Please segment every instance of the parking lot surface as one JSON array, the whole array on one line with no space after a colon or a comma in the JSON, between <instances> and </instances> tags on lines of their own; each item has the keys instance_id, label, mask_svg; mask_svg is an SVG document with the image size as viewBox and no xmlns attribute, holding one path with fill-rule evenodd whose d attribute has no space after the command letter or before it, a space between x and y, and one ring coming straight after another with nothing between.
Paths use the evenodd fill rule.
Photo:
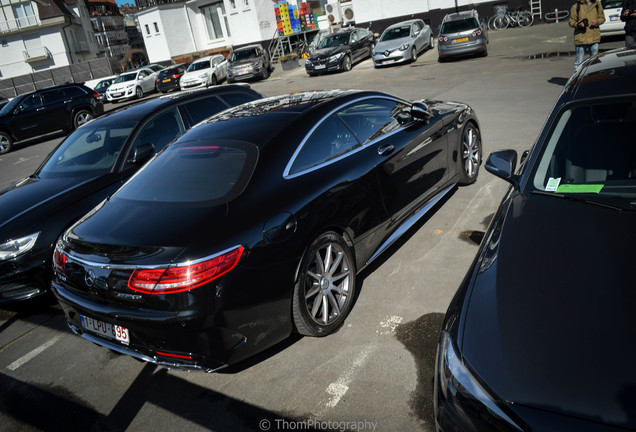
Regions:
<instances>
[{"instance_id":1,"label":"parking lot surface","mask_svg":"<svg viewBox=\"0 0 636 432\"><path fill-rule=\"evenodd\" d=\"M350 315L339 332L325 338L293 337L254 358L216 374L193 374L170 371L122 356L78 338L68 330L58 306L44 302L0 311L0 423L5 431L66 430L101 431L220 431L317 430L435 431L431 405L434 362L439 329L448 304L474 258L479 242L508 185L483 170L474 185L455 189L449 197L359 277L359 295ZM424 54L414 64L375 70L369 59L355 66L351 72L309 78L302 67L291 71L276 70L269 79L252 85L266 96L303 90L327 88L354 88L380 90L409 99L455 100L471 104L480 119L485 158L492 150L511 148L520 152L532 146L548 113L573 69L571 29L564 22L491 33L489 56L438 63L435 49ZM63 135L55 135L18 144L14 151L0 157L0 188L31 173ZM603 43L601 49L623 46L620 39Z\"/></svg>"}]
</instances>

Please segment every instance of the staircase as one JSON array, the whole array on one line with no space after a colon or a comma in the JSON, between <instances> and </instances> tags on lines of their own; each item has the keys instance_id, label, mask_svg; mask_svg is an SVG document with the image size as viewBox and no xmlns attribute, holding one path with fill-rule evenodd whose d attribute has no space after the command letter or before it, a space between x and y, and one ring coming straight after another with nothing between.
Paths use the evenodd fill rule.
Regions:
<instances>
[{"instance_id":1,"label":"staircase","mask_svg":"<svg viewBox=\"0 0 636 432\"><path fill-rule=\"evenodd\" d=\"M541 0L530 0L529 2L530 6L530 10L534 18L536 19L537 14L540 21L541 20L543 19L541 4Z\"/></svg>"}]
</instances>

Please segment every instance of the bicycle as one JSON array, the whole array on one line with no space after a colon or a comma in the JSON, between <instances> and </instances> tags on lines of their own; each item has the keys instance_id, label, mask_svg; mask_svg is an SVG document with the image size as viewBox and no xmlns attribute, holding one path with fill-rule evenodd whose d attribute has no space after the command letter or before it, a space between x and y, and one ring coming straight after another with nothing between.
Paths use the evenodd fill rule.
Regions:
<instances>
[{"instance_id":1,"label":"bicycle","mask_svg":"<svg viewBox=\"0 0 636 432\"><path fill-rule=\"evenodd\" d=\"M489 27L493 30L502 30L511 26L526 27L531 26L534 21L534 17L531 12L519 10L515 11L498 12L495 16L491 18L492 22L489 19Z\"/></svg>"},{"instance_id":2,"label":"bicycle","mask_svg":"<svg viewBox=\"0 0 636 432\"><path fill-rule=\"evenodd\" d=\"M549 12L544 15L544 18L546 22L558 22L565 19L569 17L569 11L567 10L559 10L555 9L554 12Z\"/></svg>"}]
</instances>

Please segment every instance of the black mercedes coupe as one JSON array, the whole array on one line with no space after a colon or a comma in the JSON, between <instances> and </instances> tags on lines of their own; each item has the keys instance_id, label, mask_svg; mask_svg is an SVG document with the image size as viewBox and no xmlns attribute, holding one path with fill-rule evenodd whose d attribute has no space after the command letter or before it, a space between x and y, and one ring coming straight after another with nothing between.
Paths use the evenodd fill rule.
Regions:
<instances>
[{"instance_id":1,"label":"black mercedes coupe","mask_svg":"<svg viewBox=\"0 0 636 432\"><path fill-rule=\"evenodd\" d=\"M59 236L69 227L109 195L116 191L153 155L200 120L233 106L263 97L251 89L236 85L200 91L187 92L153 99L144 103L137 103L109 113L84 125L68 136L47 158L35 173L0 191L0 305L32 299L49 291L51 281L53 248Z\"/></svg>"},{"instance_id":2,"label":"black mercedes coupe","mask_svg":"<svg viewBox=\"0 0 636 432\"><path fill-rule=\"evenodd\" d=\"M475 182L482 156L479 125L473 110L465 104L422 101L412 103L380 92L335 90L292 94L262 99L225 111L196 126L164 150L112 197L104 201L61 236L55 249L53 289L73 332L104 347L171 368L210 371L235 363L288 337L294 330L304 335L326 336L340 327L351 308L356 290L356 275L457 185Z\"/></svg>"},{"instance_id":3,"label":"black mercedes coupe","mask_svg":"<svg viewBox=\"0 0 636 432\"><path fill-rule=\"evenodd\" d=\"M636 51L620 50L599 55L582 64L565 87L534 147L522 159L520 170L516 170L517 153L509 149L491 154L484 168L512 184L491 223L474 262L449 307L441 334L435 378L434 404L438 431L636 431L636 313L636 292L633 279L636 236Z\"/></svg>"}]
</instances>

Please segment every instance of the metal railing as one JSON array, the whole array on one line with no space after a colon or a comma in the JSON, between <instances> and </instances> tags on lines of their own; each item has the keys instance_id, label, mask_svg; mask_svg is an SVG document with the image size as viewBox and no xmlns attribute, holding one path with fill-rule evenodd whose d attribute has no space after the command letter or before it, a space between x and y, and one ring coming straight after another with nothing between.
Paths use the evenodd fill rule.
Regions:
<instances>
[{"instance_id":1,"label":"metal railing","mask_svg":"<svg viewBox=\"0 0 636 432\"><path fill-rule=\"evenodd\" d=\"M41 22L37 16L33 15L34 16L29 16L12 20L0 21L0 33L5 33L17 31L26 28L41 25Z\"/></svg>"},{"instance_id":2,"label":"metal railing","mask_svg":"<svg viewBox=\"0 0 636 432\"><path fill-rule=\"evenodd\" d=\"M39 47L33 48L27 50L23 50L23 55L26 62L44 60L52 57L51 53L47 47Z\"/></svg>"}]
</instances>

